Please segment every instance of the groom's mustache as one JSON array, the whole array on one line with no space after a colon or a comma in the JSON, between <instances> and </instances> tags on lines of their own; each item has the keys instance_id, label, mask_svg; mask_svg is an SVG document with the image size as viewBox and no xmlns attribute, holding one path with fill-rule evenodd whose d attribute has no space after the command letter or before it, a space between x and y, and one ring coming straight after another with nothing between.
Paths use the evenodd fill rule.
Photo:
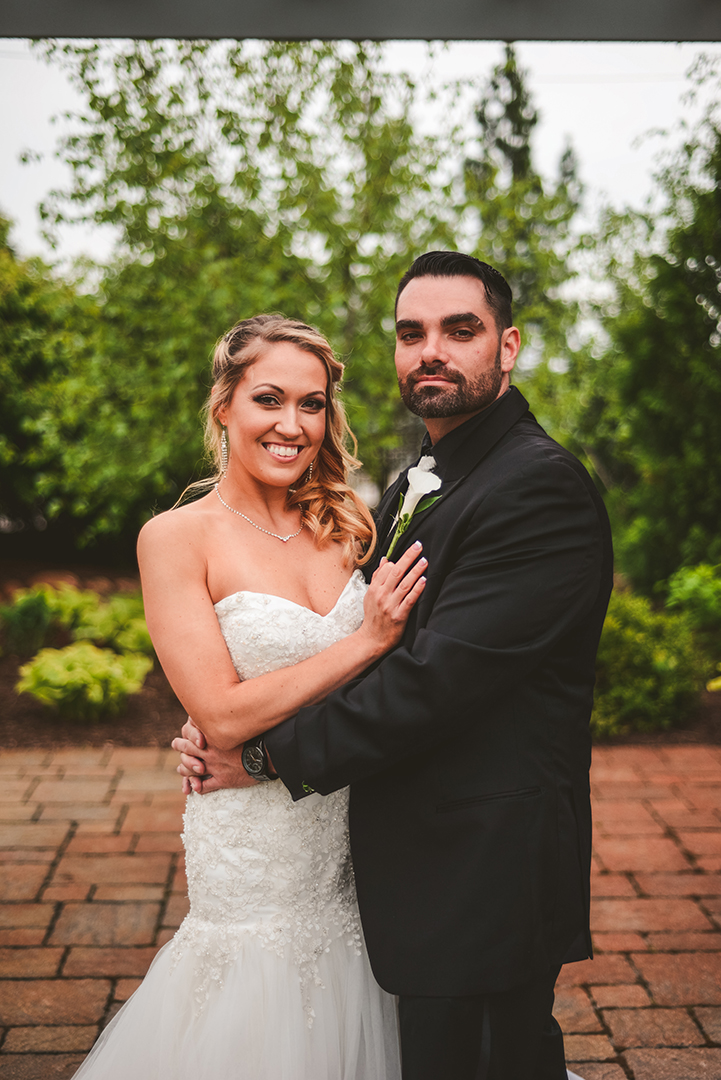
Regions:
<instances>
[{"instance_id":1,"label":"groom's mustache","mask_svg":"<svg viewBox=\"0 0 721 1080\"><path fill-rule=\"evenodd\" d=\"M447 381L452 383L461 384L465 383L466 379L461 373L440 365L429 364L425 365L413 372L409 373L406 382L411 388L422 379L429 376L441 376Z\"/></svg>"}]
</instances>

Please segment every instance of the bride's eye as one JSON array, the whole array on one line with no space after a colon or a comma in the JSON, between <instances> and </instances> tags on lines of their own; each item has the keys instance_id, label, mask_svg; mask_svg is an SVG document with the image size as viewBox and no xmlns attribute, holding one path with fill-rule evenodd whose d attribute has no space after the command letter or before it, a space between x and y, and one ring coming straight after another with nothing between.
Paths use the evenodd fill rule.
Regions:
<instances>
[{"instance_id":1,"label":"bride's eye","mask_svg":"<svg viewBox=\"0 0 721 1080\"><path fill-rule=\"evenodd\" d=\"M254 401L259 404L266 406L273 406L278 404L278 399L274 395L268 394L262 394L254 397Z\"/></svg>"},{"instance_id":2,"label":"bride's eye","mask_svg":"<svg viewBox=\"0 0 721 1080\"><path fill-rule=\"evenodd\" d=\"M303 403L303 408L309 411L317 413L325 409L325 401L317 398L311 398Z\"/></svg>"}]
</instances>

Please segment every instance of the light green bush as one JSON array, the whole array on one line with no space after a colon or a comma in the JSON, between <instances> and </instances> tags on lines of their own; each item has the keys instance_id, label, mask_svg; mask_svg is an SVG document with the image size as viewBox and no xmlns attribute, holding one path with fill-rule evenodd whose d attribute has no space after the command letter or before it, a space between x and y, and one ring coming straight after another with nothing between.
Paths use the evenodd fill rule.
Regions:
<instances>
[{"instance_id":1,"label":"light green bush","mask_svg":"<svg viewBox=\"0 0 721 1080\"><path fill-rule=\"evenodd\" d=\"M145 621L142 598L138 595L115 595L108 602L100 603L93 609L86 612L73 629L74 640L90 640L99 645L113 648L120 652L142 652L152 656L154 652Z\"/></svg>"},{"instance_id":2,"label":"light green bush","mask_svg":"<svg viewBox=\"0 0 721 1080\"><path fill-rule=\"evenodd\" d=\"M90 720L117 713L123 706L128 696L139 691L152 664L151 658L138 654L119 655L108 649L101 649L87 641L81 641L60 649L43 648L34 659L20 668L21 679L16 686L17 693L28 693L45 704L56 707L63 714Z\"/></svg>"},{"instance_id":3,"label":"light green bush","mask_svg":"<svg viewBox=\"0 0 721 1080\"><path fill-rule=\"evenodd\" d=\"M667 728L684 720L698 702L708 662L697 644L691 626L684 616L655 611L647 599L628 592L617 592L612 595L600 643L596 667L597 677L594 710L591 722L592 731L597 736L618 734L632 730L647 731Z\"/></svg>"}]
</instances>

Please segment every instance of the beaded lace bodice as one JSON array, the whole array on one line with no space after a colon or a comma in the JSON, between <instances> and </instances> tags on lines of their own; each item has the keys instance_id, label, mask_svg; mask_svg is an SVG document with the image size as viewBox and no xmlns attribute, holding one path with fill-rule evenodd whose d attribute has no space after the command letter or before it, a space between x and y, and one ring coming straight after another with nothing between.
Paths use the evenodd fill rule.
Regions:
<instances>
[{"instance_id":1,"label":"beaded lace bodice","mask_svg":"<svg viewBox=\"0 0 721 1080\"><path fill-rule=\"evenodd\" d=\"M303 987L320 982L316 961L332 940L343 937L354 950L360 947L360 928L350 858L347 822L348 789L326 796L312 795L294 804L280 780L238 790L225 790L206 795L190 795L186 806L184 839L191 910L174 938L173 947L177 957L189 949L198 957L194 994L201 1009L213 981L222 981L224 966L233 961L249 935L267 949L294 959ZM281 597L244 591L225 598L214 606L232 661L241 679L251 678L306 659L357 629L363 618L362 602L366 586L359 571L355 571L331 612L323 616Z\"/></svg>"}]
</instances>

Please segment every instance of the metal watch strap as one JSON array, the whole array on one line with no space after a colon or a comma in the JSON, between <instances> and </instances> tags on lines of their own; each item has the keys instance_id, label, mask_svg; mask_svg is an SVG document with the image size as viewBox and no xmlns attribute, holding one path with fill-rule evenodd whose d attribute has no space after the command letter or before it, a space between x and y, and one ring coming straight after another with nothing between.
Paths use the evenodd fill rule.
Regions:
<instances>
[{"instance_id":1,"label":"metal watch strap","mask_svg":"<svg viewBox=\"0 0 721 1080\"><path fill-rule=\"evenodd\" d=\"M270 781L278 778L278 775L270 775L268 756L262 735L246 741L242 753L242 764L249 776L259 781Z\"/></svg>"}]
</instances>

